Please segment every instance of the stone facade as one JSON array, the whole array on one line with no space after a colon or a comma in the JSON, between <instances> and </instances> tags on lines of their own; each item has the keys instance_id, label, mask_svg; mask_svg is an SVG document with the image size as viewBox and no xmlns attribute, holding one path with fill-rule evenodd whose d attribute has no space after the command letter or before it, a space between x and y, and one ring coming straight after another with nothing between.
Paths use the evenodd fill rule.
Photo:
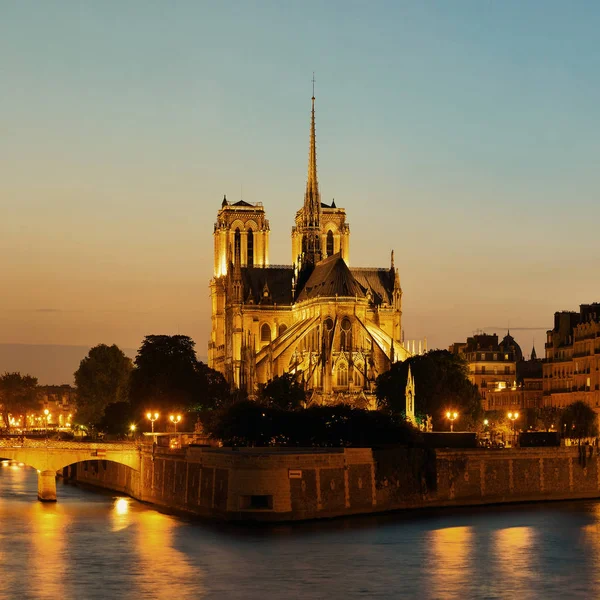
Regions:
<instances>
[{"instance_id":1,"label":"stone facade","mask_svg":"<svg viewBox=\"0 0 600 600\"><path fill-rule=\"evenodd\" d=\"M576 401L584 401L600 413L600 303L582 304L579 312L557 312L554 316L554 329L547 331L546 356L543 369L544 405L562 408Z\"/></svg>"},{"instance_id":2,"label":"stone facade","mask_svg":"<svg viewBox=\"0 0 600 600\"><path fill-rule=\"evenodd\" d=\"M349 268L350 231L344 208L321 202L317 178L316 157L315 104L312 97L308 174L303 206L297 211L291 237L292 265L271 265L269 255L269 224L262 204L242 201L231 203L224 197L214 228L214 276L210 283L212 303L212 329L208 352L208 365L223 373L233 389L243 389L253 398L259 386L284 373L293 373L305 384L310 402L329 403L346 402L365 407L373 406L373 388L376 377L398 360L403 360L416 351L413 342L412 353L404 343L402 332L402 292L399 275L392 258L390 266L383 268ZM426 349L419 343L419 351Z\"/></svg>"}]
</instances>

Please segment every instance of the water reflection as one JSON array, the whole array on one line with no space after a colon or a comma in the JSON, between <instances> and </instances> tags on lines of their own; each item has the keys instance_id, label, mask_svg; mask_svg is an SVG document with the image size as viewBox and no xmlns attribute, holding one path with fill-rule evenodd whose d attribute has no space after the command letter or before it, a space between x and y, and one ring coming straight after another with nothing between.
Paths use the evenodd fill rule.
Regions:
<instances>
[{"instance_id":1,"label":"water reflection","mask_svg":"<svg viewBox=\"0 0 600 600\"><path fill-rule=\"evenodd\" d=\"M119 497L114 500L113 510L111 511L112 531L119 531L131 525L132 521L130 514L130 505L133 499L124 497Z\"/></svg>"},{"instance_id":2,"label":"water reflection","mask_svg":"<svg viewBox=\"0 0 600 600\"><path fill-rule=\"evenodd\" d=\"M500 578L515 596L523 600L533 597L536 592L537 573L532 568L532 560L535 555L533 528L528 527L510 527L494 531L493 538L493 548L495 555L495 562L497 570L496 577Z\"/></svg>"},{"instance_id":3,"label":"water reflection","mask_svg":"<svg viewBox=\"0 0 600 600\"><path fill-rule=\"evenodd\" d=\"M60 486L57 504L42 504L36 501L37 475L33 469L0 467L0 599L36 600L40 599L95 600L122 598L137 600L242 598L249 600L272 598L314 598L354 600L365 598L416 598L420 600L470 600L595 598L600 595L600 503L566 503L423 513L256 528L188 521L163 514L131 499L88 491L69 485Z\"/></svg>"},{"instance_id":4,"label":"water reflection","mask_svg":"<svg viewBox=\"0 0 600 600\"><path fill-rule=\"evenodd\" d=\"M184 553L175 548L175 536L178 528L184 524L172 517L151 510L147 510L137 514L137 523L136 550L139 556L140 564L134 583L134 587L142 592L142 597L152 598L156 600L171 600L175 598L200 598L204 597L203 582L203 569L193 567Z\"/></svg>"},{"instance_id":5,"label":"water reflection","mask_svg":"<svg viewBox=\"0 0 600 600\"><path fill-rule=\"evenodd\" d=\"M33 501L30 506L29 516L31 521L31 543L30 566L27 577L24 583L29 589L34 588L37 598L52 600L65 597L64 585L66 568L65 557L65 536L66 516L61 506L53 503L42 503L38 501Z\"/></svg>"},{"instance_id":6,"label":"water reflection","mask_svg":"<svg viewBox=\"0 0 600 600\"><path fill-rule=\"evenodd\" d=\"M432 590L432 598L460 598L471 581L472 559L472 550L473 531L471 527L462 526L460 527L449 527L431 531L428 536L431 549L431 578L430 583Z\"/></svg>"}]
</instances>

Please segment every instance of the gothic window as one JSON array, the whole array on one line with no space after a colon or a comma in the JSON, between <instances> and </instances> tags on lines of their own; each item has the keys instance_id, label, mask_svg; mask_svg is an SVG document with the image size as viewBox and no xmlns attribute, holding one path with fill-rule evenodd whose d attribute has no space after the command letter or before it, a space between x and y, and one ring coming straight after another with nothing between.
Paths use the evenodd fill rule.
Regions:
<instances>
[{"instance_id":1,"label":"gothic window","mask_svg":"<svg viewBox=\"0 0 600 600\"><path fill-rule=\"evenodd\" d=\"M279 327L279 336L280 336L286 331L287 327L285 324L281 324Z\"/></svg>"},{"instance_id":2,"label":"gothic window","mask_svg":"<svg viewBox=\"0 0 600 600\"><path fill-rule=\"evenodd\" d=\"M327 234L326 241L326 252L327 256L330 256L334 254L334 240L333 233L330 229Z\"/></svg>"},{"instance_id":3,"label":"gothic window","mask_svg":"<svg viewBox=\"0 0 600 600\"><path fill-rule=\"evenodd\" d=\"M261 342L270 342L271 340L271 330L270 326L266 323L264 323L261 328L260 332L260 336Z\"/></svg>"},{"instance_id":4,"label":"gothic window","mask_svg":"<svg viewBox=\"0 0 600 600\"><path fill-rule=\"evenodd\" d=\"M341 344L340 346L342 351L351 351L351 327L352 327L350 319L346 317L341 321Z\"/></svg>"},{"instance_id":5,"label":"gothic window","mask_svg":"<svg viewBox=\"0 0 600 600\"><path fill-rule=\"evenodd\" d=\"M346 364L340 364L337 370L337 386L348 386L348 370Z\"/></svg>"},{"instance_id":6,"label":"gothic window","mask_svg":"<svg viewBox=\"0 0 600 600\"><path fill-rule=\"evenodd\" d=\"M236 228L234 235L234 258L233 262L235 263L237 260L241 260L241 233L239 228Z\"/></svg>"},{"instance_id":7,"label":"gothic window","mask_svg":"<svg viewBox=\"0 0 600 600\"><path fill-rule=\"evenodd\" d=\"M247 233L247 267L253 267L254 263L254 247L253 232L250 228Z\"/></svg>"}]
</instances>

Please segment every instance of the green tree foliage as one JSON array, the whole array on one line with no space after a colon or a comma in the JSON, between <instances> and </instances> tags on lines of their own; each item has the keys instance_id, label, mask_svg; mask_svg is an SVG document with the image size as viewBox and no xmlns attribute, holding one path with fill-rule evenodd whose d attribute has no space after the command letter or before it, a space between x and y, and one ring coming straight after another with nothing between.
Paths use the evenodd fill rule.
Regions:
<instances>
[{"instance_id":1,"label":"green tree foliage","mask_svg":"<svg viewBox=\"0 0 600 600\"><path fill-rule=\"evenodd\" d=\"M81 424L94 426L98 426L104 418L106 410L111 404L127 402L129 381L132 368L132 361L115 345L110 346L101 344L90 349L88 355L83 359L74 375L77 391L76 403L77 407L76 421Z\"/></svg>"},{"instance_id":2,"label":"green tree foliage","mask_svg":"<svg viewBox=\"0 0 600 600\"><path fill-rule=\"evenodd\" d=\"M597 415L593 409L586 403L582 401L578 401L567 406L563 411L561 415L565 433L567 437L575 438L596 437L598 434L598 424Z\"/></svg>"},{"instance_id":3,"label":"green tree foliage","mask_svg":"<svg viewBox=\"0 0 600 600\"><path fill-rule=\"evenodd\" d=\"M197 360L194 348L195 344L190 337L182 335L150 335L145 337L136 357L130 385L130 400L138 415L142 415L148 410L155 410L165 413L169 411L199 411L212 410L224 404L229 397L229 388L222 375Z\"/></svg>"},{"instance_id":4,"label":"green tree foliage","mask_svg":"<svg viewBox=\"0 0 600 600\"><path fill-rule=\"evenodd\" d=\"M276 376L265 385L261 391L260 397L263 404L274 407L278 407L285 410L294 410L302 407L306 396L305 391L301 383L299 383L294 375L290 373L286 373L281 376Z\"/></svg>"},{"instance_id":5,"label":"green tree foliage","mask_svg":"<svg viewBox=\"0 0 600 600\"><path fill-rule=\"evenodd\" d=\"M6 427L10 430L9 414L14 417L26 415L27 411L37 408L37 378L29 375L22 375L18 372L5 372L0 378L0 403L4 422Z\"/></svg>"},{"instance_id":6,"label":"green tree foliage","mask_svg":"<svg viewBox=\"0 0 600 600\"><path fill-rule=\"evenodd\" d=\"M380 412L351 408L345 405L329 406L314 406L305 410L293 411L267 407L251 401L241 401L213 414L213 418L204 423L207 433L227 446L275 446L298 447L369 447L388 444L414 444L420 437L420 433L408 423L398 420L391 415Z\"/></svg>"},{"instance_id":7,"label":"green tree foliage","mask_svg":"<svg viewBox=\"0 0 600 600\"><path fill-rule=\"evenodd\" d=\"M422 355L412 357L402 362L395 363L390 370L379 376L376 383L376 393L379 407L396 415L404 414L405 408L405 393L409 364L415 381L415 411L418 416L431 415L434 429L440 430L447 427L445 413L449 410L456 410L460 415L454 429L466 430L474 428L476 423L480 420L482 412L481 402L478 390L469 380L466 362L459 356L443 350L435 350Z\"/></svg>"}]
</instances>

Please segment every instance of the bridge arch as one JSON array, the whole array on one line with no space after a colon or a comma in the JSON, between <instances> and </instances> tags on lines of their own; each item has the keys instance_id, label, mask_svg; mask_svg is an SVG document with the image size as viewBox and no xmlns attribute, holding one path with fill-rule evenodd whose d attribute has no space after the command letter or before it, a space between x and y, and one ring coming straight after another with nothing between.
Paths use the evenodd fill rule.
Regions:
<instances>
[{"instance_id":1,"label":"bridge arch","mask_svg":"<svg viewBox=\"0 0 600 600\"><path fill-rule=\"evenodd\" d=\"M56 501L56 473L66 467L75 464L87 461L104 460L122 464L138 472L141 470L141 450L138 445L131 443L111 444L107 443L103 444L72 442L45 442L26 439L21 445L17 445L13 440L0 440L0 456L5 459L17 461L38 470L38 498L43 501Z\"/></svg>"}]
</instances>

